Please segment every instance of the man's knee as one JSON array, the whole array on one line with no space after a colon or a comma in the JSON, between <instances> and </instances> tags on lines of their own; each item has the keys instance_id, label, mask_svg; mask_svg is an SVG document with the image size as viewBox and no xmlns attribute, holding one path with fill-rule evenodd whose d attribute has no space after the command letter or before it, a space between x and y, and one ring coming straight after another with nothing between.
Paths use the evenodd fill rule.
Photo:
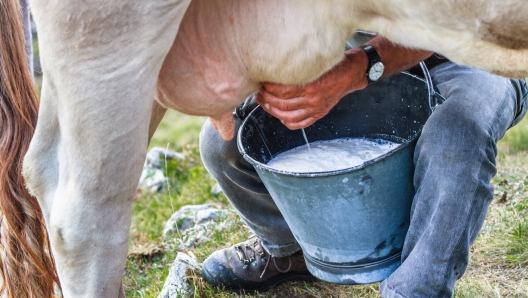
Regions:
<instances>
[{"instance_id":1,"label":"man's knee","mask_svg":"<svg viewBox=\"0 0 528 298\"><path fill-rule=\"evenodd\" d=\"M436 67L431 72L434 83L441 93L447 100L436 109L427 125L443 131L461 132L466 131L476 133L486 132L496 141L501 138L504 133L513 123L521 108L520 99L512 80L491 74L484 71L450 63ZM430 123L436 121L440 126Z\"/></svg>"},{"instance_id":2,"label":"man's knee","mask_svg":"<svg viewBox=\"0 0 528 298\"><path fill-rule=\"evenodd\" d=\"M471 109L458 105L452 105L448 107L446 102L445 106L440 106L427 121L424 127L419 140L419 146L431 147L430 150L436 151L441 149L446 146L453 150L457 148L464 149L474 146L480 146L486 143L489 136L489 118L483 119L472 113Z\"/></svg>"},{"instance_id":3,"label":"man's knee","mask_svg":"<svg viewBox=\"0 0 528 298\"><path fill-rule=\"evenodd\" d=\"M209 171L214 173L223 168L222 166L226 163L234 163L241 157L236 144L237 140L236 136L233 140L226 142L221 138L219 133L213 127L208 119L203 126L200 133L200 152L202 160Z\"/></svg>"}]
</instances>

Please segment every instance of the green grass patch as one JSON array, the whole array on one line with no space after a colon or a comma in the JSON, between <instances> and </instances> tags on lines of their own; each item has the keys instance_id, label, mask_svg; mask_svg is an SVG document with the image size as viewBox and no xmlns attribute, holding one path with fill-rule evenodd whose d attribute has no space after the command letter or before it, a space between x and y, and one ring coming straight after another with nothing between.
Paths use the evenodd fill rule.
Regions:
<instances>
[{"instance_id":1,"label":"green grass patch","mask_svg":"<svg viewBox=\"0 0 528 298\"><path fill-rule=\"evenodd\" d=\"M199 133L202 126L206 119L206 117L189 116L172 110L168 110L154 135L150 144L149 148L158 147L166 148L168 146L169 149L179 151L187 145L198 146Z\"/></svg>"},{"instance_id":2,"label":"green grass patch","mask_svg":"<svg viewBox=\"0 0 528 298\"><path fill-rule=\"evenodd\" d=\"M528 182L528 176L524 173L513 173L503 177L500 173L493 181L495 182L495 192L497 195L496 206L493 206L499 213L501 225L498 225L502 235L493 241L496 250L504 254L505 260L505 265L513 267L520 266L528 266Z\"/></svg>"},{"instance_id":3,"label":"green grass patch","mask_svg":"<svg viewBox=\"0 0 528 298\"><path fill-rule=\"evenodd\" d=\"M523 118L517 125L507 131L504 137L499 141L498 145L502 152L506 154L513 154L517 153L521 151L528 151L528 117Z\"/></svg>"}]
</instances>

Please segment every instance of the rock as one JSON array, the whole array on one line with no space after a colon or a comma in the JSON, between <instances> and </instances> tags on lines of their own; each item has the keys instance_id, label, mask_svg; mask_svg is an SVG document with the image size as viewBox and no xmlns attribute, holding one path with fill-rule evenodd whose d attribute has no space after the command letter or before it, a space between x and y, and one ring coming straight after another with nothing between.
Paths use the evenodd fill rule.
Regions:
<instances>
[{"instance_id":1,"label":"rock","mask_svg":"<svg viewBox=\"0 0 528 298\"><path fill-rule=\"evenodd\" d=\"M197 225L185 231L176 241L178 244L178 249L185 250L189 250L203 243L210 241L212 236L217 232L222 232L230 228L235 224L233 220L228 220L217 223L212 221L203 224Z\"/></svg>"},{"instance_id":2,"label":"rock","mask_svg":"<svg viewBox=\"0 0 528 298\"><path fill-rule=\"evenodd\" d=\"M216 208L211 204L204 204L202 205L188 205L183 207L172 215L165 225L163 234L165 236L169 236L176 233L180 233L192 227L197 224L202 224L215 219L221 216L227 215L227 211Z\"/></svg>"},{"instance_id":3,"label":"rock","mask_svg":"<svg viewBox=\"0 0 528 298\"><path fill-rule=\"evenodd\" d=\"M159 298L183 298L190 297L193 291L192 287L190 285L187 280L187 274L189 270L197 272L201 272L201 269L199 263L194 255L190 252L187 254L179 252L171 268L168 276L165 282L162 290L158 297Z\"/></svg>"},{"instance_id":4,"label":"rock","mask_svg":"<svg viewBox=\"0 0 528 298\"><path fill-rule=\"evenodd\" d=\"M198 210L195 215L195 224L201 224L207 222L208 222L222 216L226 216L227 215L227 211L211 207L212 208L207 208L202 210Z\"/></svg>"},{"instance_id":5,"label":"rock","mask_svg":"<svg viewBox=\"0 0 528 298\"><path fill-rule=\"evenodd\" d=\"M165 177L163 171L159 169L154 168L144 167L140 177L140 181L138 187L141 189L147 190L151 192L157 192L162 190L165 184Z\"/></svg>"},{"instance_id":6,"label":"rock","mask_svg":"<svg viewBox=\"0 0 528 298\"><path fill-rule=\"evenodd\" d=\"M161 169L163 163L165 159L169 160L176 159L181 160L185 159L185 156L181 153L180 153L163 148L157 147L153 147L147 154L145 164L147 166L153 168Z\"/></svg>"},{"instance_id":7,"label":"rock","mask_svg":"<svg viewBox=\"0 0 528 298\"><path fill-rule=\"evenodd\" d=\"M179 250L190 250L202 243L210 241L214 234L220 232L231 229L235 226L240 227L245 227L249 229L246 224L241 224L235 221L236 213L233 209L220 209L213 204L204 204L202 205L191 205L185 206L173 214L166 224L164 229L165 243L170 249ZM217 218L223 218L219 223Z\"/></svg>"},{"instance_id":8,"label":"rock","mask_svg":"<svg viewBox=\"0 0 528 298\"><path fill-rule=\"evenodd\" d=\"M212 229L203 225L197 225L185 231L184 235L178 239L179 241L178 249L192 249L194 246L210 241L210 236Z\"/></svg>"},{"instance_id":9,"label":"rock","mask_svg":"<svg viewBox=\"0 0 528 298\"><path fill-rule=\"evenodd\" d=\"M162 169L162 165L165 159L169 160L176 159L181 160L185 158L183 154L173 151L158 147L153 147L147 154L143 169L138 186L141 189L147 190L151 192L157 192L162 190L165 184L166 179L164 173L164 169Z\"/></svg>"}]
</instances>

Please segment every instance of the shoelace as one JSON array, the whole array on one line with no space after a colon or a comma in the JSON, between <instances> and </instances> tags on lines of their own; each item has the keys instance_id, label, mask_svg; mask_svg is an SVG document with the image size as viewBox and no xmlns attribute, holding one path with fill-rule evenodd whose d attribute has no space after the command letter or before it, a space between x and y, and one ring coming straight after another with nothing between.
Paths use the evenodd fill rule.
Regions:
<instances>
[{"instance_id":1,"label":"shoelace","mask_svg":"<svg viewBox=\"0 0 528 298\"><path fill-rule=\"evenodd\" d=\"M287 269L283 270L278 267L276 263L276 257L274 256L267 257L266 254L262 248L262 245L259 244L260 240L255 236L251 236L244 244L245 251L241 245L235 245L234 247L238 257L243 264L244 264L243 269L246 269L252 262L256 261L256 256L259 255L261 261L265 261L266 263L262 272L259 278L262 278L266 271L270 263L271 259L273 259L274 264L277 271L281 273L286 273L291 269L292 263L289 255L288 258L288 265ZM248 242L255 237L252 247ZM251 253L251 256L246 256L246 252ZM260 246L260 249L257 249L258 246Z\"/></svg>"}]
</instances>

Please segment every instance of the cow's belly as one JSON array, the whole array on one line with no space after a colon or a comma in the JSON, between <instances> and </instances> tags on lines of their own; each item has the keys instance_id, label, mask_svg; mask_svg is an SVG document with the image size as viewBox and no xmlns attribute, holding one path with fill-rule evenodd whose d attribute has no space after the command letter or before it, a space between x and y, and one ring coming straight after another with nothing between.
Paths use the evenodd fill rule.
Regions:
<instances>
[{"instance_id":1,"label":"cow's belly","mask_svg":"<svg viewBox=\"0 0 528 298\"><path fill-rule=\"evenodd\" d=\"M232 110L244 99L260 88L258 83L250 81L247 76L237 70L237 67L229 63L217 61L210 61L209 57L196 53L184 53L181 47L175 46L169 53L162 67L157 85L156 100L164 106L190 115L211 116L216 116Z\"/></svg>"},{"instance_id":2,"label":"cow's belly","mask_svg":"<svg viewBox=\"0 0 528 298\"><path fill-rule=\"evenodd\" d=\"M162 105L186 113L196 115L216 116L233 109L248 96L257 91L262 82L270 82L288 84L300 84L310 82L339 62L343 57L345 41L353 29L343 24L335 23L335 18L328 13L321 13L321 9L329 9L329 5L316 1L299 0L283 1L268 0L264 1L222 0L193 0L190 5L181 24L177 37L162 67L157 87L157 99ZM313 6L322 5L320 9Z\"/></svg>"}]
</instances>

